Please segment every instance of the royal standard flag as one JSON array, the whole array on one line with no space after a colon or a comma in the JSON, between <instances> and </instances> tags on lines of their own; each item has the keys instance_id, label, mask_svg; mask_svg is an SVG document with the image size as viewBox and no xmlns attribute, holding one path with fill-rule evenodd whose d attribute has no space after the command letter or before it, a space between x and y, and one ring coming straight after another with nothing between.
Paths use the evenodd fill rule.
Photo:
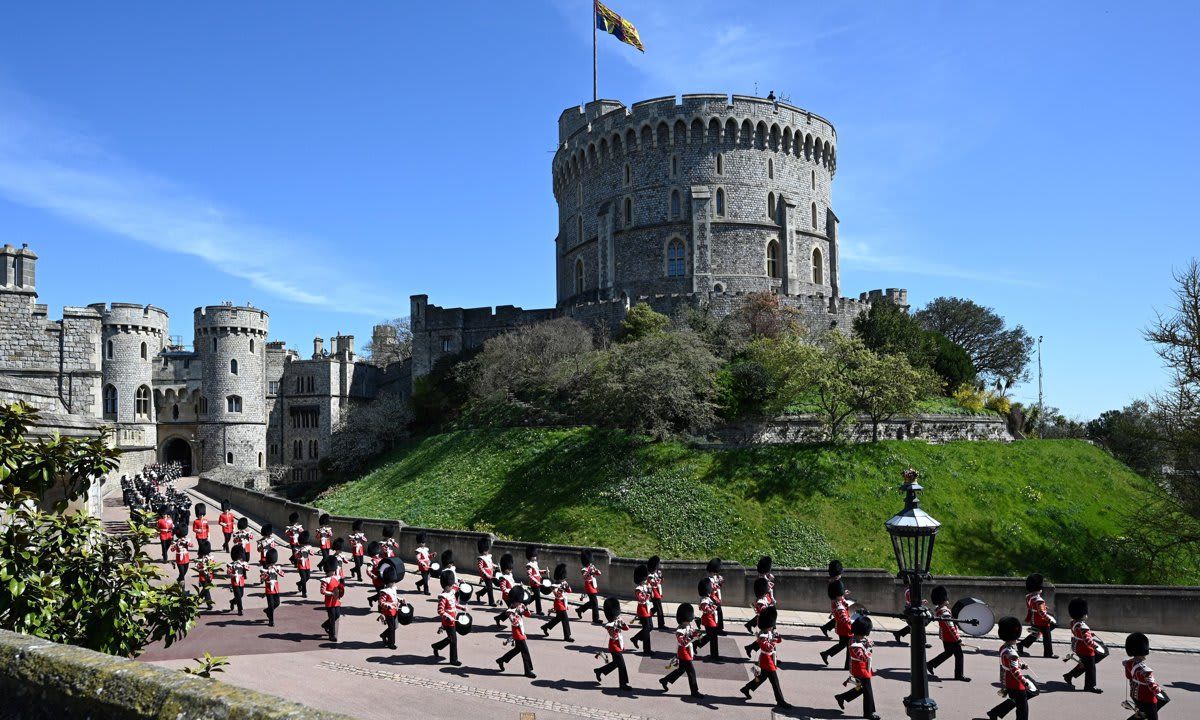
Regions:
<instances>
[{"instance_id":1,"label":"royal standard flag","mask_svg":"<svg viewBox=\"0 0 1200 720\"><path fill-rule=\"evenodd\" d=\"M643 52L645 51L636 28L629 22L597 0L595 4L595 14L596 28L614 36L621 41L634 47Z\"/></svg>"}]
</instances>

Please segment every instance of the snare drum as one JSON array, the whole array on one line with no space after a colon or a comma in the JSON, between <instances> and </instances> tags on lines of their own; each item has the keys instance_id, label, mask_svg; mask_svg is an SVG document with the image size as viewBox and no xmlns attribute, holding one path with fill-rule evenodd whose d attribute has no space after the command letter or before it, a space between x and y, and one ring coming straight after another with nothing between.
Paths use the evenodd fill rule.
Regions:
<instances>
[{"instance_id":1,"label":"snare drum","mask_svg":"<svg viewBox=\"0 0 1200 720\"><path fill-rule=\"evenodd\" d=\"M984 637L995 627L995 615L992 609L982 600L968 597L959 600L952 606L951 613L955 619L963 621L972 621L959 624L960 631L973 637Z\"/></svg>"},{"instance_id":2,"label":"snare drum","mask_svg":"<svg viewBox=\"0 0 1200 720\"><path fill-rule=\"evenodd\" d=\"M473 619L469 612L458 612L456 619L456 630L459 635L466 635L470 633L473 625Z\"/></svg>"},{"instance_id":3,"label":"snare drum","mask_svg":"<svg viewBox=\"0 0 1200 720\"><path fill-rule=\"evenodd\" d=\"M474 588L469 582L459 582L457 595L460 602L465 603L469 602L472 598L474 593Z\"/></svg>"},{"instance_id":4,"label":"snare drum","mask_svg":"<svg viewBox=\"0 0 1200 720\"><path fill-rule=\"evenodd\" d=\"M544 595L552 595L555 585L549 578L542 578L539 587L540 592Z\"/></svg>"},{"instance_id":5,"label":"snare drum","mask_svg":"<svg viewBox=\"0 0 1200 720\"><path fill-rule=\"evenodd\" d=\"M431 576L439 576L441 569L440 563L436 562L432 562L430 565L429 572Z\"/></svg>"},{"instance_id":6,"label":"snare drum","mask_svg":"<svg viewBox=\"0 0 1200 720\"><path fill-rule=\"evenodd\" d=\"M405 626L411 624L414 618L414 611L412 606L408 604L403 604L398 609L397 620L399 625Z\"/></svg>"}]
</instances>

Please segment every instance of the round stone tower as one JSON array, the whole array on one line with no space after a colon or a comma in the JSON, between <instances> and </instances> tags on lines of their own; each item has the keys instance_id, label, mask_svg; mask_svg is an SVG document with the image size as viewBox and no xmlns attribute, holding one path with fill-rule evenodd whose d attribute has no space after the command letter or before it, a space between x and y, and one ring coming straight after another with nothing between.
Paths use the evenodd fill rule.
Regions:
<instances>
[{"instance_id":1,"label":"round stone tower","mask_svg":"<svg viewBox=\"0 0 1200 720\"><path fill-rule=\"evenodd\" d=\"M672 293L774 292L787 296L839 296L836 218L831 209L831 184L837 166L836 132L829 121L805 110L772 100L738 95L685 95L644 101L627 108L618 101L602 100L565 110L559 118L559 147L553 159L553 187L559 210L556 264L558 305L562 307L587 301Z\"/></svg>"},{"instance_id":2,"label":"round stone tower","mask_svg":"<svg viewBox=\"0 0 1200 720\"><path fill-rule=\"evenodd\" d=\"M269 319L265 311L249 306L240 307L227 304L197 308L194 312L194 349L201 362L201 391L198 427L200 472L219 471L229 477L257 481L265 478L266 457L265 366L265 350Z\"/></svg>"},{"instance_id":3,"label":"round stone tower","mask_svg":"<svg viewBox=\"0 0 1200 720\"><path fill-rule=\"evenodd\" d=\"M144 465L156 462L157 435L152 375L155 361L164 346L168 333L168 313L154 306L125 303L97 303L88 306L100 314L102 319L101 348L101 401L102 418L114 426L116 444L123 452L117 474L136 474Z\"/></svg>"}]
</instances>

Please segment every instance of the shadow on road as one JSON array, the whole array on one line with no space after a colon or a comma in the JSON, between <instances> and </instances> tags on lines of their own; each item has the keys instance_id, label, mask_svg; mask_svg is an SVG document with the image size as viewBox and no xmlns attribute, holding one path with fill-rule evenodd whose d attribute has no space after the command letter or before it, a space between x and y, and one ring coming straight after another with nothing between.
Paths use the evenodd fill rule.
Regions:
<instances>
[{"instance_id":1,"label":"shadow on road","mask_svg":"<svg viewBox=\"0 0 1200 720\"><path fill-rule=\"evenodd\" d=\"M309 634L297 632L290 632L288 633L267 633L259 635L260 638L266 640L278 640L292 642L317 641L324 639L326 636L322 634Z\"/></svg>"}]
</instances>

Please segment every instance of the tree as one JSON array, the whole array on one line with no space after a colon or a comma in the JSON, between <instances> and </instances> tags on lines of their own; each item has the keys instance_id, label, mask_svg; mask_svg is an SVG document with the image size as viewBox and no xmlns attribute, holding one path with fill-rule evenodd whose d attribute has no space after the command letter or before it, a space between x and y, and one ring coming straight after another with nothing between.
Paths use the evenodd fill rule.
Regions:
<instances>
[{"instance_id":1,"label":"tree","mask_svg":"<svg viewBox=\"0 0 1200 720\"><path fill-rule=\"evenodd\" d=\"M375 334L363 347L363 352L369 356L371 364L381 367L385 367L393 363L402 361L411 357L413 338L411 328L411 317L406 316L390 320L380 324L384 329L383 341L377 346Z\"/></svg>"},{"instance_id":2,"label":"tree","mask_svg":"<svg viewBox=\"0 0 1200 720\"><path fill-rule=\"evenodd\" d=\"M747 340L762 338L777 338L786 333L799 334L801 322L798 311L784 304L780 295L772 292L757 292L749 294L732 314L731 319Z\"/></svg>"},{"instance_id":3,"label":"tree","mask_svg":"<svg viewBox=\"0 0 1200 720\"><path fill-rule=\"evenodd\" d=\"M930 367L937 352L936 341L904 308L885 298L874 302L868 311L857 316L852 325L856 336L862 340L866 347L880 354L902 354L914 367Z\"/></svg>"},{"instance_id":4,"label":"tree","mask_svg":"<svg viewBox=\"0 0 1200 720\"><path fill-rule=\"evenodd\" d=\"M1137 400L1120 410L1106 411L1097 418L1087 423L1087 435L1089 439L1099 444L1132 469L1145 477L1154 477L1161 473L1163 462L1162 451L1159 441L1159 427L1147 401Z\"/></svg>"},{"instance_id":5,"label":"tree","mask_svg":"<svg viewBox=\"0 0 1200 720\"><path fill-rule=\"evenodd\" d=\"M590 421L662 438L683 434L696 435L712 427L716 419L715 377L721 363L696 334L687 330L652 333L639 339L620 344L595 354L586 381L583 407Z\"/></svg>"},{"instance_id":6,"label":"tree","mask_svg":"<svg viewBox=\"0 0 1200 720\"><path fill-rule=\"evenodd\" d=\"M777 413L784 412L799 401L805 401L815 407L827 441L836 441L842 438L848 423L856 413L854 389L849 378L862 366L870 362L874 355L861 341L833 332L827 335L821 348L792 335L785 335L775 340L760 342L752 346L752 354L770 370L777 390L775 396L768 404L768 409Z\"/></svg>"},{"instance_id":7,"label":"tree","mask_svg":"<svg viewBox=\"0 0 1200 720\"><path fill-rule=\"evenodd\" d=\"M938 297L913 316L924 329L940 333L967 352L977 373L993 381L999 379L1014 384L1024 379L1034 340L1021 325L1006 329L1004 319L993 310L966 299Z\"/></svg>"},{"instance_id":8,"label":"tree","mask_svg":"<svg viewBox=\"0 0 1200 720\"><path fill-rule=\"evenodd\" d=\"M332 434L329 457L329 467L342 475L351 476L361 471L371 459L396 448L397 444L410 435L409 427L413 420L413 413L409 405L399 394L392 392L383 392L367 403L352 405L342 412L340 421Z\"/></svg>"},{"instance_id":9,"label":"tree","mask_svg":"<svg viewBox=\"0 0 1200 720\"><path fill-rule=\"evenodd\" d=\"M923 368L915 368L902 355L881 355L875 354L853 365L853 370L847 376L855 410L869 417L872 424L872 442L879 441L879 425L898 414L914 411L919 400L942 391L942 381L933 371Z\"/></svg>"},{"instance_id":10,"label":"tree","mask_svg":"<svg viewBox=\"0 0 1200 720\"><path fill-rule=\"evenodd\" d=\"M655 311L646 303L640 303L632 306L621 323L618 337L621 342L635 341L651 335L665 331L670 323L669 317Z\"/></svg>"},{"instance_id":11,"label":"tree","mask_svg":"<svg viewBox=\"0 0 1200 720\"><path fill-rule=\"evenodd\" d=\"M26 436L39 415L27 405L0 406L0 617L1 628L121 656L134 656L151 643L163 640L167 645L186 634L199 611L199 595L186 593L181 585L161 582L158 567L142 549L154 536L152 528L130 523L127 537L107 533L100 520L81 512L62 512L68 503L86 494L92 481L115 468L117 453L107 446L107 438L82 439L54 437L37 441ZM43 510L37 502L48 490L63 491L54 511Z\"/></svg>"},{"instance_id":12,"label":"tree","mask_svg":"<svg viewBox=\"0 0 1200 720\"><path fill-rule=\"evenodd\" d=\"M966 384L973 384L976 378L976 372L970 357L962 347L954 343L940 333L934 332L928 332L934 341L935 351L932 361L932 368L943 381L947 389L952 390Z\"/></svg>"}]
</instances>

